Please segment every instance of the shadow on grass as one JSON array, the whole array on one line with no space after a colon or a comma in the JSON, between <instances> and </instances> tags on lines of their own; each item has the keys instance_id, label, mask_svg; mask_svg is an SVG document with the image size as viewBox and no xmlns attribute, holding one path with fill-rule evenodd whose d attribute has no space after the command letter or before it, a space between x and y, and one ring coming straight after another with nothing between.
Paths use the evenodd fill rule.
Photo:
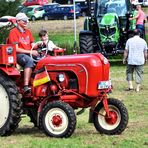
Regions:
<instances>
[{"instance_id":1,"label":"shadow on grass","mask_svg":"<svg viewBox=\"0 0 148 148\"><path fill-rule=\"evenodd\" d=\"M32 135L36 137L46 137L46 135L41 131L43 130L41 130L36 127L28 126L29 125L25 126L24 126L17 129L13 134L13 135L17 136L21 134L22 135Z\"/></svg>"},{"instance_id":2,"label":"shadow on grass","mask_svg":"<svg viewBox=\"0 0 148 148\"><path fill-rule=\"evenodd\" d=\"M121 66L119 67L123 66L124 67L125 66L122 61L123 57L122 55L118 55L116 56L109 56L108 59L110 63L110 64L112 67L115 66Z\"/></svg>"}]
</instances>

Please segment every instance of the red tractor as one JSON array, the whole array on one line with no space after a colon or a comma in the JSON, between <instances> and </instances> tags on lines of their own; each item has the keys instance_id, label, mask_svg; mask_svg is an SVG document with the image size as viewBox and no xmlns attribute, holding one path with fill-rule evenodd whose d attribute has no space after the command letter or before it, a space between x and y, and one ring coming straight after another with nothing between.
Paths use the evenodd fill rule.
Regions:
<instances>
[{"instance_id":1,"label":"red tractor","mask_svg":"<svg viewBox=\"0 0 148 148\"><path fill-rule=\"evenodd\" d=\"M47 55L36 62L30 81L31 93L27 94L23 93L23 72L17 69L16 53L15 44L2 44L0 47L0 103L0 136L6 136L12 134L18 126L21 119L21 114L26 112L35 126L44 131L47 136L60 138L64 137L68 137L72 135L76 126L76 115L74 110L80 108L82 109L90 107L94 108L92 117L94 125L97 131L103 134L111 135L123 133L128 123L128 113L126 108L121 101L113 98L108 98L107 94L111 91L111 83L109 79L109 75L110 65L107 59L103 55L98 53L88 54L63 55L59 56L56 52L54 56Z\"/></svg>"}]
</instances>

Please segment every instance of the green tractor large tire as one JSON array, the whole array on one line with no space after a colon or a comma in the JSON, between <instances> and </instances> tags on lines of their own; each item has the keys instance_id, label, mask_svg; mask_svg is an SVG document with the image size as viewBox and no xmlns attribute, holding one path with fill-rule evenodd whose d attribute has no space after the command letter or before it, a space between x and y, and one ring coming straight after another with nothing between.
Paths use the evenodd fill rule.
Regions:
<instances>
[{"instance_id":1,"label":"green tractor large tire","mask_svg":"<svg viewBox=\"0 0 148 148\"><path fill-rule=\"evenodd\" d=\"M14 82L5 76L6 75L0 74L0 106L1 104L0 111L0 136L7 136L14 132L14 131L18 126L19 123L21 119L21 104L22 106L21 99L19 97L18 90L17 92L17 87Z\"/></svg>"},{"instance_id":2,"label":"green tractor large tire","mask_svg":"<svg viewBox=\"0 0 148 148\"><path fill-rule=\"evenodd\" d=\"M93 45L93 35L89 35L85 34L86 35L81 35L80 38L80 52L81 54L92 53L94 52Z\"/></svg>"}]
</instances>

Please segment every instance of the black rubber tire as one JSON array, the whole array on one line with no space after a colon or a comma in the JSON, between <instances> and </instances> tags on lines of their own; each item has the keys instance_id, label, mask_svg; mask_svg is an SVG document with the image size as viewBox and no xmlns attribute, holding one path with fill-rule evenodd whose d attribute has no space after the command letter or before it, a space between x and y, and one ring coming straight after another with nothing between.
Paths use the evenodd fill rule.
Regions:
<instances>
[{"instance_id":1,"label":"black rubber tire","mask_svg":"<svg viewBox=\"0 0 148 148\"><path fill-rule=\"evenodd\" d=\"M53 101L55 102L51 102L46 105L45 106L42 111L40 115L40 126L41 128L47 136L59 138L65 138L70 137L73 133L75 129L76 125L76 116L72 107L68 104L64 102L60 101ZM53 121L54 116L58 115L57 114L61 117L62 121L63 122L65 123L64 118L66 118L67 125L66 126L67 127L63 127L65 129L59 132L61 133L58 133L60 129L56 128L56 127L53 123L49 123L49 121ZM52 119L48 120L48 128L46 125L46 116L47 114L53 117L52 118ZM62 124L58 127L62 128L63 125L65 126L65 124L62 125ZM63 113L66 116L62 116ZM53 125L53 130L52 128ZM48 117L49 119L49 116ZM51 129L48 129L49 128Z\"/></svg>"},{"instance_id":2,"label":"black rubber tire","mask_svg":"<svg viewBox=\"0 0 148 148\"><path fill-rule=\"evenodd\" d=\"M0 125L0 135L3 136L7 136L13 133L16 128L17 128L19 123L21 119L21 117L20 117L22 112L21 108L22 104L21 99L18 92L17 87L13 81L6 76L2 74L0 74L0 85L1 85L0 87L5 90L6 95L7 94L4 99L9 99L7 100L9 105L7 106L9 107L8 110L8 115L4 118L6 118L6 121L0 121L1 124L2 122L2 125ZM1 120L3 119L1 118L0 118Z\"/></svg>"},{"instance_id":3,"label":"black rubber tire","mask_svg":"<svg viewBox=\"0 0 148 148\"><path fill-rule=\"evenodd\" d=\"M93 45L93 35L80 35L80 52L81 54L92 53L94 52Z\"/></svg>"},{"instance_id":4,"label":"black rubber tire","mask_svg":"<svg viewBox=\"0 0 148 148\"><path fill-rule=\"evenodd\" d=\"M94 125L97 131L101 133L101 134L114 135L120 134L124 131L127 126L128 122L128 112L126 108L123 103L119 100L113 98L109 98L111 99L108 99L109 110L111 111L111 110L117 113L117 119L116 123L112 125L108 123L105 121L105 117L101 115L97 114L98 113L103 114L103 111L105 115L106 114L105 110L103 106L103 103L101 102L97 105L94 111L93 115L93 119Z\"/></svg>"}]
</instances>

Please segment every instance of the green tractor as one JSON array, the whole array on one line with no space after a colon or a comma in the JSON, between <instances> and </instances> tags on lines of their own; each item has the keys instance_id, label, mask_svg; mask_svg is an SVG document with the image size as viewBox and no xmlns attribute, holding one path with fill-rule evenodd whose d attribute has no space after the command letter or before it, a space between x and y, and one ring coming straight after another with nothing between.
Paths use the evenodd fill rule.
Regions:
<instances>
[{"instance_id":1,"label":"green tractor","mask_svg":"<svg viewBox=\"0 0 148 148\"><path fill-rule=\"evenodd\" d=\"M92 11L90 3L91 4L90 0L87 0L89 8L88 13L88 17L86 17L84 24L84 30L80 31L79 38L80 49L80 53L92 53L99 52L106 56L119 54L124 52L124 49L126 41L132 34L132 33L135 28L135 20L129 21L129 17L131 17L131 15L136 15L134 10L133 12L133 6L130 2L130 0L96 0L94 3L94 7Z\"/></svg>"}]
</instances>

